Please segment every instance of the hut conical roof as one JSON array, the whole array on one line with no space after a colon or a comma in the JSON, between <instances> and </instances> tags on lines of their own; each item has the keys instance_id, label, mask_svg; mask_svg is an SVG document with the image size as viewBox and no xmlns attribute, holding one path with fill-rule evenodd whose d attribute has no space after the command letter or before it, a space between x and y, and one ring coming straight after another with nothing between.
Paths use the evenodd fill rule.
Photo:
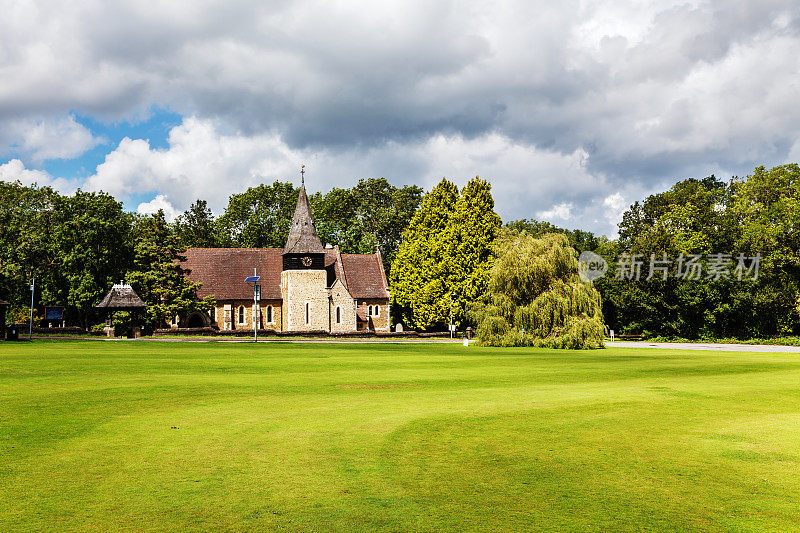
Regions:
<instances>
[{"instance_id":1,"label":"hut conical roof","mask_svg":"<svg viewBox=\"0 0 800 533\"><path fill-rule=\"evenodd\" d=\"M301 188L294 215L292 219L286 244L283 252L284 254L295 253L325 253L322 245L317 233L312 215L309 201L304 187Z\"/></svg>"},{"instance_id":2,"label":"hut conical roof","mask_svg":"<svg viewBox=\"0 0 800 533\"><path fill-rule=\"evenodd\" d=\"M124 310L125 309L141 309L146 308L146 305L130 285L120 284L115 284L109 292L97 306L97 308L116 309Z\"/></svg>"}]
</instances>

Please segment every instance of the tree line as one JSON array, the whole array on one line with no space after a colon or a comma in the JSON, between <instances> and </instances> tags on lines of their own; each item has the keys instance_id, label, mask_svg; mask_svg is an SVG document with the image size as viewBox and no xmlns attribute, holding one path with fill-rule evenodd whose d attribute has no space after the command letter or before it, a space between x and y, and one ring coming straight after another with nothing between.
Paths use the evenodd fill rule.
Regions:
<instances>
[{"instance_id":1,"label":"tree line","mask_svg":"<svg viewBox=\"0 0 800 533\"><path fill-rule=\"evenodd\" d=\"M686 338L763 337L800 333L800 171L796 164L771 168L757 167L752 175L723 182L715 177L682 179L666 191L633 203L623 216L616 239L533 220L501 221L495 211L490 182L477 177L460 189L446 178L427 192L416 186L395 187L384 179L364 179L350 189L335 188L309 197L322 243L338 244L344 253L372 253L379 247L390 280L394 321L419 330L443 329L451 320L461 328L471 324L499 344L536 344L535 338L551 337L548 346L595 343L603 326L624 333ZM32 277L37 279L36 302L66 306L68 320L86 327L101 320L93 307L116 280L127 278L153 308L148 318L152 324L209 304L192 298L194 287L182 275L178 259L187 247L283 247L299 191L293 184L275 181L230 196L225 212L216 218L202 199L169 224L162 213L143 215L125 212L121 203L105 193L82 192L66 197L48 188L0 182L0 296L24 310ZM577 255L589 250L607 261L608 271L590 285L578 279ZM738 256L761 257L758 276L739 279L732 270ZM688 280L678 276L684 258L692 258L703 275ZM652 260L665 261L657 276L632 276L626 269L652 266ZM727 275L706 275L722 259L731 267Z\"/></svg>"},{"instance_id":2,"label":"tree line","mask_svg":"<svg viewBox=\"0 0 800 533\"><path fill-rule=\"evenodd\" d=\"M216 218L204 200L199 199L171 223L166 220L163 211L148 215L126 212L121 202L106 193L78 191L73 195L62 195L51 188L0 182L0 297L11 303L10 320L26 321L30 303L32 279L36 280L35 306L64 306L66 322L88 328L103 322L104 316L94 308L115 282L128 281L148 305L146 321L150 327L160 327L176 316L186 317L196 310L210 308L211 301L199 301L193 296L197 285L188 281L179 262L188 247L283 247L300 190L290 183L276 181L271 184L262 184L230 197L225 212ZM399 245L402 233L420 204L424 191L418 186L395 187L384 178L360 180L352 189L333 188L325 194L315 193L310 198L322 243L338 244L344 253L373 253L379 247L388 272Z\"/></svg>"},{"instance_id":3,"label":"tree line","mask_svg":"<svg viewBox=\"0 0 800 533\"><path fill-rule=\"evenodd\" d=\"M607 327L617 332L655 337L695 339L764 338L800 334L800 169L796 163L768 168L759 165L751 175L723 181L712 175L701 179L690 178L679 181L669 189L636 202L623 214L618 238L611 240L578 230L568 230L534 221L515 221L507 226L538 236L554 232L562 233L578 252L590 250L607 260L608 271L593 283L602 296L602 312ZM662 267L648 280L651 261ZM695 275L687 276L687 264L695 261ZM742 256L749 272L737 272ZM632 260L639 263L640 276L631 271Z\"/></svg>"}]
</instances>

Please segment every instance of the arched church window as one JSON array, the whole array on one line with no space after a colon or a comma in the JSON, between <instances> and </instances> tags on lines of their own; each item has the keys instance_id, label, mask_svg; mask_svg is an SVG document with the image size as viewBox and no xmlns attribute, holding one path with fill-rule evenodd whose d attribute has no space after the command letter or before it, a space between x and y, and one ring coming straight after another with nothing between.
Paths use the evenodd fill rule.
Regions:
<instances>
[{"instance_id":1,"label":"arched church window","mask_svg":"<svg viewBox=\"0 0 800 533\"><path fill-rule=\"evenodd\" d=\"M273 321L273 310L272 306L268 306L267 309L267 323L272 323Z\"/></svg>"},{"instance_id":2,"label":"arched church window","mask_svg":"<svg viewBox=\"0 0 800 533\"><path fill-rule=\"evenodd\" d=\"M337 306L336 311L336 322L337 324L341 323L341 308Z\"/></svg>"},{"instance_id":3,"label":"arched church window","mask_svg":"<svg viewBox=\"0 0 800 533\"><path fill-rule=\"evenodd\" d=\"M245 320L245 308L242 306L239 307L239 312L238 321L240 324L244 324Z\"/></svg>"},{"instance_id":4,"label":"arched church window","mask_svg":"<svg viewBox=\"0 0 800 533\"><path fill-rule=\"evenodd\" d=\"M306 303L305 306L305 323L308 324L309 324L310 320L309 305L309 303Z\"/></svg>"}]
</instances>

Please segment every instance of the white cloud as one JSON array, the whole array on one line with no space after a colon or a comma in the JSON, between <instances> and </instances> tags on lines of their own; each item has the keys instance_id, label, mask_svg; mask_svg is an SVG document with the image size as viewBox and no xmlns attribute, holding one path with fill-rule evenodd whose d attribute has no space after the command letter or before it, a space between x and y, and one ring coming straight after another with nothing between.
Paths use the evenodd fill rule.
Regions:
<instances>
[{"instance_id":1,"label":"white cloud","mask_svg":"<svg viewBox=\"0 0 800 533\"><path fill-rule=\"evenodd\" d=\"M24 185L50 186L62 193L67 194L73 193L77 188L75 184L62 178L55 178L45 171L26 168L23 162L18 159L13 159L4 164L0 164L0 181L11 182L18 181Z\"/></svg>"},{"instance_id":2,"label":"white cloud","mask_svg":"<svg viewBox=\"0 0 800 533\"><path fill-rule=\"evenodd\" d=\"M562 203L555 205L549 210L541 211L537 213L538 217L544 220L552 222L557 221L569 221L571 217L571 212L574 207L572 203L562 202Z\"/></svg>"},{"instance_id":3,"label":"white cloud","mask_svg":"<svg viewBox=\"0 0 800 533\"><path fill-rule=\"evenodd\" d=\"M85 184L86 190L104 190L124 200L152 193L178 211L184 210L196 199L205 199L216 213L223 212L230 194L242 192L248 187L277 180L297 181L300 164L308 165L307 184L310 190L326 191L334 186L352 186L359 178L385 177L396 184L418 184L428 189L445 177L462 186L477 174L492 182L496 208L505 219L543 217L578 224L607 233L615 231L607 217L595 215L595 211L604 207L591 199L611 195L613 188L602 175L594 175L586 170L590 157L583 149L567 155L541 150L496 133L469 139L456 135L437 135L422 141L404 144L389 142L376 146L337 150L291 149L278 135L270 134L251 136L221 133L215 121L189 118L171 130L166 149L154 149L144 140L124 139L107 157ZM559 203L569 207L549 213L548 208Z\"/></svg>"},{"instance_id":4,"label":"white cloud","mask_svg":"<svg viewBox=\"0 0 800 533\"><path fill-rule=\"evenodd\" d=\"M624 213L628 206L628 204L619 192L616 192L604 198L603 202L603 206L607 208L607 217L610 223L615 225L620 222Z\"/></svg>"},{"instance_id":5,"label":"white cloud","mask_svg":"<svg viewBox=\"0 0 800 533\"><path fill-rule=\"evenodd\" d=\"M68 115L63 117L31 118L6 121L0 135L0 153L14 152L22 155L36 163L40 163L45 160L58 159L71 159L78 156L100 144L103 140L95 136L84 126L76 121L74 116Z\"/></svg>"},{"instance_id":6,"label":"white cloud","mask_svg":"<svg viewBox=\"0 0 800 533\"><path fill-rule=\"evenodd\" d=\"M157 195L154 199L149 202L140 203L137 208L137 213L142 214L155 214L161 209L164 213L166 220L171 221L175 219L180 214L167 199L164 195Z\"/></svg>"},{"instance_id":7,"label":"white cloud","mask_svg":"<svg viewBox=\"0 0 800 533\"><path fill-rule=\"evenodd\" d=\"M150 193L159 193L182 210L197 198L206 199L215 211L220 212L227 203L228 195L259 183L295 175L303 159L299 152L293 151L275 135L228 135L218 132L215 121L188 118L170 131L167 149L153 149L146 140L124 138L97 168L96 174L87 179L86 186L88 190L103 190L121 198Z\"/></svg>"},{"instance_id":8,"label":"white cloud","mask_svg":"<svg viewBox=\"0 0 800 533\"><path fill-rule=\"evenodd\" d=\"M13 159L6 163L0 166L0 180L8 182L20 181L24 185L31 185L36 183L41 184L48 184L52 178L49 174L43 171L37 170L26 169L21 160L17 159Z\"/></svg>"},{"instance_id":9,"label":"white cloud","mask_svg":"<svg viewBox=\"0 0 800 533\"><path fill-rule=\"evenodd\" d=\"M795 1L747 2L665 0L607 2L588 0L559 3L531 3L526 1L443 3L422 1L318 3L304 0L265 5L246 1L215 3L177 2L153 11L132 0L122 0L109 9L97 1L48 5L38 1L11 4L0 22L0 47L5 79L0 89L0 119L28 113L67 113L74 109L105 118L124 118L155 105L170 106L185 115L218 119L228 128L248 134L276 133L292 148L339 149L395 141L405 145L439 135L473 138L497 132L516 141L567 154L586 148L597 171L622 179L659 180L715 160L726 166L749 166L756 160L781 158L800 133L800 108L794 105L800 59L799 17Z\"/></svg>"}]
</instances>

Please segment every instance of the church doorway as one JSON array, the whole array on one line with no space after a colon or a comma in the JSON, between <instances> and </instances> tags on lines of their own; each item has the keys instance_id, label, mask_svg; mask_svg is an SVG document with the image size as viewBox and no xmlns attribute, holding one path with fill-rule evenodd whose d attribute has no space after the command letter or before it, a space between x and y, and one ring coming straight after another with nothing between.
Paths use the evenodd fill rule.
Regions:
<instances>
[{"instance_id":1,"label":"church doorway","mask_svg":"<svg viewBox=\"0 0 800 533\"><path fill-rule=\"evenodd\" d=\"M189 318L187 322L187 328L199 328L206 327L209 321L201 312L197 312L192 314Z\"/></svg>"}]
</instances>

